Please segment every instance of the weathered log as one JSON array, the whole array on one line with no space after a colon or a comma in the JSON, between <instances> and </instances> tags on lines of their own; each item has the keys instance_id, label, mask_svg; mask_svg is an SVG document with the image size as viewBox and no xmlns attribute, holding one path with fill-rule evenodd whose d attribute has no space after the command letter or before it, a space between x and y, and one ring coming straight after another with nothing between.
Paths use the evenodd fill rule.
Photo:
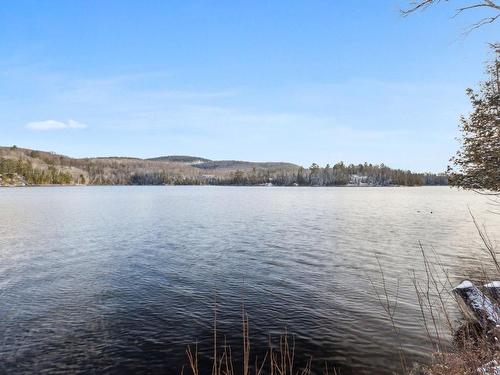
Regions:
<instances>
[{"instance_id":1,"label":"weathered log","mask_svg":"<svg viewBox=\"0 0 500 375\"><path fill-rule=\"evenodd\" d=\"M500 325L500 309L471 282L469 281L464 281L452 290L459 297L457 299L461 308L465 315L476 321L483 329L488 330Z\"/></svg>"},{"instance_id":2,"label":"weathered log","mask_svg":"<svg viewBox=\"0 0 500 375\"><path fill-rule=\"evenodd\" d=\"M489 283L484 285L484 287L487 293L492 297L495 302L499 302L500 300L500 281L493 281Z\"/></svg>"}]
</instances>

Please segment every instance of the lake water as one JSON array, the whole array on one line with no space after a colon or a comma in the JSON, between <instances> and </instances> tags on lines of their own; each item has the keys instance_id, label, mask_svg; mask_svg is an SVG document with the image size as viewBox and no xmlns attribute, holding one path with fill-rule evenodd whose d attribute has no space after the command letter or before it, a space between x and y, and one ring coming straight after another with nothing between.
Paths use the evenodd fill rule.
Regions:
<instances>
[{"instance_id":1,"label":"lake water","mask_svg":"<svg viewBox=\"0 0 500 375\"><path fill-rule=\"evenodd\" d=\"M261 355L270 335L275 338L285 329L296 337L296 357L312 357L319 374L324 361L342 368L342 374L387 374L399 369L399 343L369 281L381 286L376 257L381 261L390 293L394 293L399 280L399 301L395 317L408 361L427 360L430 350L410 274L415 270L417 277L423 278L423 261L419 242L430 252L434 249L448 269L453 283L474 275L487 260L466 206L486 223L493 238L500 228L500 216L488 212L496 208L484 197L443 187L401 188L155 187L53 187L0 189L0 373L177 374L186 362L185 347L198 341L203 365L210 351L215 300L220 339L225 336L236 353L241 343L241 311L243 302L249 316L252 349ZM450 301L451 317L460 318Z\"/></svg>"}]
</instances>

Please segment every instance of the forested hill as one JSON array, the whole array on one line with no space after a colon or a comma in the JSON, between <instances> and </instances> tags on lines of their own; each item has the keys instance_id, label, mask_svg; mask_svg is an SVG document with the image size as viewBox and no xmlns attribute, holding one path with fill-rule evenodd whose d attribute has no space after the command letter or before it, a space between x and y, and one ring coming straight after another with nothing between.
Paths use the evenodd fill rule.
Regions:
<instances>
[{"instance_id":1,"label":"forested hill","mask_svg":"<svg viewBox=\"0 0 500 375\"><path fill-rule=\"evenodd\" d=\"M291 163L275 162L251 162L227 160L217 161L191 156L166 156L148 159L121 157L73 158L49 152L13 147L0 147L0 186L13 186L55 184L124 185L260 185L269 184L281 186L378 186L402 185L407 186L434 185L447 185L447 177L442 174L418 173L390 168L382 164L378 165L367 164L347 165L342 162L321 167L315 164L305 168Z\"/></svg>"}]
</instances>

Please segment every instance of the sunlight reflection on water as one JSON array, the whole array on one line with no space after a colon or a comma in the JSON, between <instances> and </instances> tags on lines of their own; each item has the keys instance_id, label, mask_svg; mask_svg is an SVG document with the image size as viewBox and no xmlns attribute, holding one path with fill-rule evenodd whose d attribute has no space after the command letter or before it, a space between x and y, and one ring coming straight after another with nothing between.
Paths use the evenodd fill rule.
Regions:
<instances>
[{"instance_id":1,"label":"sunlight reflection on water","mask_svg":"<svg viewBox=\"0 0 500 375\"><path fill-rule=\"evenodd\" d=\"M429 350L409 274L413 270L422 275L422 257L418 242L438 252L449 269L454 282L473 275L486 260L467 210L468 204L481 221L485 221L491 233L499 233L500 216L491 214L485 197L441 187L405 188L119 187L47 188L0 189L0 370L9 373L178 373L185 362L185 346L196 341L209 350L214 297L217 292L219 328L235 346L239 345L241 303L244 298L249 315L253 348L265 347L268 333L278 334L286 327L296 335L297 351L312 356L317 363L328 361L343 367L343 373L389 373L398 367L397 342L367 279L378 280L376 253L384 269L390 288L395 288L397 278L401 281L400 302L396 316L406 352L411 360L427 358Z\"/></svg>"}]
</instances>

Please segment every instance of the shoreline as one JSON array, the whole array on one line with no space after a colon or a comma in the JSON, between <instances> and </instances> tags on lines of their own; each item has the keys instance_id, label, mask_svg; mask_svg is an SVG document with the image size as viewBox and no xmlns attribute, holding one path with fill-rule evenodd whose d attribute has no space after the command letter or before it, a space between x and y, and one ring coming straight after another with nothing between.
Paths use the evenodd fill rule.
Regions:
<instances>
[{"instance_id":1,"label":"shoreline","mask_svg":"<svg viewBox=\"0 0 500 375\"><path fill-rule=\"evenodd\" d=\"M29 188L52 187L135 187L176 187L180 186L193 187L245 187L268 188L392 188L396 187L401 188L414 188L437 187L453 187L449 185L416 185L412 186L406 185L344 185L322 186L300 185L296 186L290 185L245 185L223 184L166 184L162 185L154 184L44 184L30 185L0 185L0 188Z\"/></svg>"}]
</instances>

